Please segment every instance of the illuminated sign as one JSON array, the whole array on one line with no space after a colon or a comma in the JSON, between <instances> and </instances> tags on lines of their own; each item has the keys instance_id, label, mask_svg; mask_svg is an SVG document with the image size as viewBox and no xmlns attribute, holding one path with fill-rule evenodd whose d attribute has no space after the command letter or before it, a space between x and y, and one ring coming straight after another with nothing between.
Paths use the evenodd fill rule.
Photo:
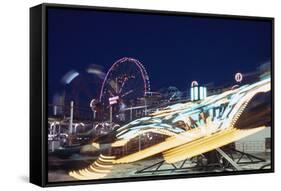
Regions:
<instances>
[{"instance_id":1,"label":"illuminated sign","mask_svg":"<svg viewBox=\"0 0 281 191\"><path fill-rule=\"evenodd\" d=\"M119 96L113 96L115 97L110 97L109 100L110 105L112 105L116 104L119 98Z\"/></svg>"}]
</instances>

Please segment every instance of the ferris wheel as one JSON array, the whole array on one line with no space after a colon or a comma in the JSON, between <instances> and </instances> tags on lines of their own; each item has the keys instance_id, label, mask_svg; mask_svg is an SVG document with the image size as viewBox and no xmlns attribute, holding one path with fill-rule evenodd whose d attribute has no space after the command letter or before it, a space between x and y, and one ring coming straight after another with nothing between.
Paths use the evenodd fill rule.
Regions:
<instances>
[{"instance_id":1,"label":"ferris wheel","mask_svg":"<svg viewBox=\"0 0 281 191\"><path fill-rule=\"evenodd\" d=\"M136 103L137 99L145 96L146 92L150 92L150 84L148 75L145 68L141 62L133 58L125 57L115 61L108 71L102 84L100 95L100 101L103 106L107 107L112 104L109 100L111 99L114 100L114 104L118 106L120 110L130 106L131 107Z\"/></svg>"}]
</instances>

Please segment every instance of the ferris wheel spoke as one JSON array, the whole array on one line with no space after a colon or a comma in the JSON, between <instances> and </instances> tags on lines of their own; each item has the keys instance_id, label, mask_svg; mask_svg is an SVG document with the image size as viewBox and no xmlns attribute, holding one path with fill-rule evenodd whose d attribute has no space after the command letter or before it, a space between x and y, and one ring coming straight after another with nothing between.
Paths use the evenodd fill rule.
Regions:
<instances>
[{"instance_id":1,"label":"ferris wheel spoke","mask_svg":"<svg viewBox=\"0 0 281 191\"><path fill-rule=\"evenodd\" d=\"M120 94L122 91L125 84L127 80L123 80L123 81L118 93Z\"/></svg>"},{"instance_id":2,"label":"ferris wheel spoke","mask_svg":"<svg viewBox=\"0 0 281 191\"><path fill-rule=\"evenodd\" d=\"M126 92L120 96L122 98L134 92L132 91L134 90L130 90Z\"/></svg>"},{"instance_id":3,"label":"ferris wheel spoke","mask_svg":"<svg viewBox=\"0 0 281 191\"><path fill-rule=\"evenodd\" d=\"M117 90L119 89L118 85L118 81L116 78L114 81L113 79L110 85L110 87L114 94L117 95L119 91Z\"/></svg>"},{"instance_id":4,"label":"ferris wheel spoke","mask_svg":"<svg viewBox=\"0 0 281 191\"><path fill-rule=\"evenodd\" d=\"M108 82L108 86L109 84L108 88L109 87L111 92L117 93L116 88L117 86L115 81L111 80L112 81Z\"/></svg>"}]
</instances>

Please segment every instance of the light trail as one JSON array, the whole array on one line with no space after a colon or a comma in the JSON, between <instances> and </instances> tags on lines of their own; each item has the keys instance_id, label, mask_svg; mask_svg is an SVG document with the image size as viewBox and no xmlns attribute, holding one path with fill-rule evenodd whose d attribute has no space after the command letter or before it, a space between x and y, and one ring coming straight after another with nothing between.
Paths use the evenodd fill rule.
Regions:
<instances>
[{"instance_id":1,"label":"light trail","mask_svg":"<svg viewBox=\"0 0 281 191\"><path fill-rule=\"evenodd\" d=\"M94 162L86 168L78 170L71 171L67 174L70 174L68 175L76 179L81 180L98 179L103 178L109 173L110 173L113 166L114 165L112 165L115 159L115 157L113 156L106 156L101 154L95 162ZM101 163L102 160L102 165Z\"/></svg>"},{"instance_id":2,"label":"light trail","mask_svg":"<svg viewBox=\"0 0 281 191\"><path fill-rule=\"evenodd\" d=\"M187 159L223 146L256 133L266 128L265 126L261 126L249 129L239 129L235 126L240 117L253 97L259 93L271 91L271 87L270 78L252 84L243 86L239 88L226 91L218 95L209 96L205 100L172 105L167 107L162 110L154 112L148 116L133 121L117 130L117 134L118 140L110 145L113 147L120 147L124 146L131 140L140 135L148 133L156 133L170 136L164 141L123 157L117 159L113 156L106 156L100 155L98 159L91 165L84 169L69 172L69 175L79 180L104 178L113 169L114 164L129 163L144 159L153 156L162 152L164 160L168 163L173 163ZM183 121L188 131L181 130L173 122Z\"/></svg>"},{"instance_id":3,"label":"light trail","mask_svg":"<svg viewBox=\"0 0 281 191\"><path fill-rule=\"evenodd\" d=\"M185 144L170 150L164 152L163 155L164 158L167 163L173 163L187 159L198 155L215 149L223 146L243 138L253 134L262 130L267 127L263 126L257 128L242 130L234 128L223 130L214 135L210 136L207 136L201 139L191 142Z\"/></svg>"},{"instance_id":4,"label":"light trail","mask_svg":"<svg viewBox=\"0 0 281 191\"><path fill-rule=\"evenodd\" d=\"M128 143L128 142L134 138L147 133L152 133L164 135L169 136L173 136L177 134L168 130L162 129L143 129L145 130L141 130L136 132L127 139L125 138L117 141L111 144L113 145L110 146L114 147L118 147L123 146Z\"/></svg>"}]
</instances>

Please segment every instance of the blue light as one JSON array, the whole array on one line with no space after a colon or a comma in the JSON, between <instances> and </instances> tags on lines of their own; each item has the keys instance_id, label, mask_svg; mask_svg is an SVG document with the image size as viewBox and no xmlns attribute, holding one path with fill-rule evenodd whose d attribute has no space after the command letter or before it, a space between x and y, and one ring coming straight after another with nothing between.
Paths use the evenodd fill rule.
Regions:
<instances>
[{"instance_id":1,"label":"blue light","mask_svg":"<svg viewBox=\"0 0 281 191\"><path fill-rule=\"evenodd\" d=\"M191 97L191 101L195 100L194 99L194 90L192 86L191 91L191 95L190 93Z\"/></svg>"},{"instance_id":2,"label":"blue light","mask_svg":"<svg viewBox=\"0 0 281 191\"><path fill-rule=\"evenodd\" d=\"M199 87L199 97L200 101L202 99L204 99L204 93L203 95L204 91L203 93L203 87Z\"/></svg>"},{"instance_id":3,"label":"blue light","mask_svg":"<svg viewBox=\"0 0 281 191\"><path fill-rule=\"evenodd\" d=\"M207 89L208 88L204 87L204 93L203 94L205 99L207 96Z\"/></svg>"},{"instance_id":4,"label":"blue light","mask_svg":"<svg viewBox=\"0 0 281 191\"><path fill-rule=\"evenodd\" d=\"M194 87L195 95L194 96L194 100L198 100L198 87Z\"/></svg>"}]
</instances>

